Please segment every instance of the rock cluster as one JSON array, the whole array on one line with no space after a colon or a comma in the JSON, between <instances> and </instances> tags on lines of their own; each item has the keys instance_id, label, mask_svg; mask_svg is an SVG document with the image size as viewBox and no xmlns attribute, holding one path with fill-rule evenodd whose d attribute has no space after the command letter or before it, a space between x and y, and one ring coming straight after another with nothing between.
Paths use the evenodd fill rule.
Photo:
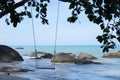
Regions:
<instances>
[{"instance_id":1,"label":"rock cluster","mask_svg":"<svg viewBox=\"0 0 120 80\"><path fill-rule=\"evenodd\" d=\"M94 59L98 59L94 56L86 53L80 53L78 57L72 55L67 53L57 53L56 56L55 54L51 60L52 62L63 63L71 63L80 64L78 65L83 64L92 64L90 63L97 64L102 64L99 62L94 62L90 60Z\"/></svg>"}]
</instances>

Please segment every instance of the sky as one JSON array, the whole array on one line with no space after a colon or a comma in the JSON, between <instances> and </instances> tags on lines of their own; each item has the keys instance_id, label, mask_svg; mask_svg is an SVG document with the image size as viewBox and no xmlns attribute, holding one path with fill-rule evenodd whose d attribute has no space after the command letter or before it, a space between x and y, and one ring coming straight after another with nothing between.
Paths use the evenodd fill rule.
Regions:
<instances>
[{"instance_id":1,"label":"sky","mask_svg":"<svg viewBox=\"0 0 120 80\"><path fill-rule=\"evenodd\" d=\"M98 36L96 35L101 35L102 32L101 31L99 26L90 22L89 21L86 16L82 12L81 15L79 17L79 21L75 21L77 22L73 24L72 23L68 23L67 20L68 17L71 16L71 13L69 9L68 10L68 5L69 4L60 2L60 7L59 5L60 10L59 13L58 30L57 45L99 45L99 41L98 43L96 37ZM33 39L32 24L32 20L26 17L25 19L24 17L24 21L22 21L15 29L12 25L8 26L4 21L4 18L0 19L0 44L9 45L33 45L34 43ZM41 23L39 18L37 19L33 18L34 22L35 33L36 45L54 45L55 41L55 34L56 24L57 8L58 4L57 0L51 0L51 2L48 6L48 15L47 17L49 21L49 25L44 25ZM21 8L20 10L22 10ZM34 16L34 13L33 14Z\"/></svg>"}]
</instances>

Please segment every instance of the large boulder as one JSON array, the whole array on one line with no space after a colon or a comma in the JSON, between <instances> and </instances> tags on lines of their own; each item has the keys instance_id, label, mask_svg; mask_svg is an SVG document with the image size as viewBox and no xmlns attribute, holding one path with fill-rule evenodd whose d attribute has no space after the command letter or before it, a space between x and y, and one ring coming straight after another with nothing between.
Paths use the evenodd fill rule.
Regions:
<instances>
[{"instance_id":1,"label":"large boulder","mask_svg":"<svg viewBox=\"0 0 120 80\"><path fill-rule=\"evenodd\" d=\"M78 57L78 60L85 60L94 59L98 59L96 57L87 53L80 53Z\"/></svg>"},{"instance_id":2,"label":"large boulder","mask_svg":"<svg viewBox=\"0 0 120 80\"><path fill-rule=\"evenodd\" d=\"M58 53L56 54L55 54L51 60L52 62L65 63L72 63L76 61L75 57L70 55L71 54L63 53Z\"/></svg>"},{"instance_id":3,"label":"large boulder","mask_svg":"<svg viewBox=\"0 0 120 80\"><path fill-rule=\"evenodd\" d=\"M0 62L6 62L19 61L23 61L23 59L21 55L15 50L10 47L4 45L0 45Z\"/></svg>"},{"instance_id":4,"label":"large boulder","mask_svg":"<svg viewBox=\"0 0 120 80\"><path fill-rule=\"evenodd\" d=\"M103 58L120 58L120 52L115 52L111 53L105 53L103 56Z\"/></svg>"}]
</instances>

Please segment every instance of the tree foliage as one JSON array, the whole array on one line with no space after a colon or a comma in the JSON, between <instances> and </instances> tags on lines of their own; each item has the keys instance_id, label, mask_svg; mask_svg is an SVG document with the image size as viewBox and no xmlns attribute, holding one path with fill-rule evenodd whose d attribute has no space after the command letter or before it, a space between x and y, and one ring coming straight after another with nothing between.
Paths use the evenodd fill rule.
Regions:
<instances>
[{"instance_id":1,"label":"tree foliage","mask_svg":"<svg viewBox=\"0 0 120 80\"><path fill-rule=\"evenodd\" d=\"M120 43L120 0L59 0L62 2L69 3L69 8L71 11L71 15L67 20L68 22L73 23L79 18L78 16L83 12L85 13L89 20L91 22L100 26L100 27L103 32L103 34L102 35L98 35L97 38L98 41L104 45L100 46L103 48L103 52L109 51L109 49L114 49L116 44L115 44L114 40L117 39ZM44 24L48 24L48 20L46 19L47 13L47 7L50 2L50 0L22 0L18 2L15 2L15 0L0 0L0 18L1 18L6 15L8 15L10 16L6 18L5 22L9 25L9 24L13 24L14 27L16 27L18 23L19 23L23 20L25 16L29 16L27 17L32 18L31 12L29 8L28 10L28 7L33 7L35 9L36 13L35 17L38 18L38 17L41 18L41 22ZM19 13L16 9L20 7L24 7L24 10L20 12Z\"/></svg>"},{"instance_id":2,"label":"tree foliage","mask_svg":"<svg viewBox=\"0 0 120 80\"><path fill-rule=\"evenodd\" d=\"M22 1L19 0L19 2L15 2L15 0L0 0L0 18L1 18L6 15L10 15L8 16L10 17L6 18L5 22L9 25L11 22L15 28L19 22L20 23L26 15L27 16L30 18L32 18L31 10L27 8L30 8L28 7L32 8L33 7L35 9L36 13L36 18L40 17L42 21L43 24L48 24L48 20L46 19L47 13L47 6L50 1L51 0L42 0L38 1L34 0L20 0ZM18 12L17 8L19 8L20 7L24 7L24 10L20 12Z\"/></svg>"}]
</instances>

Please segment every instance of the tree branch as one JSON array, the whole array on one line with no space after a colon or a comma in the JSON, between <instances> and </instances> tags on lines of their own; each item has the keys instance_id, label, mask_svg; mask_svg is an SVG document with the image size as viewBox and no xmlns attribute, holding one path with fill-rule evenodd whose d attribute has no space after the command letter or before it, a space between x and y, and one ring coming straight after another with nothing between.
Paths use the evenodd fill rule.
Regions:
<instances>
[{"instance_id":1,"label":"tree branch","mask_svg":"<svg viewBox=\"0 0 120 80\"><path fill-rule=\"evenodd\" d=\"M14 5L12 9L15 9L19 7L24 5L27 1L30 1L28 0L23 0L19 2ZM7 14L10 13L10 10L8 10L6 11L0 12L0 18L1 18Z\"/></svg>"}]
</instances>

